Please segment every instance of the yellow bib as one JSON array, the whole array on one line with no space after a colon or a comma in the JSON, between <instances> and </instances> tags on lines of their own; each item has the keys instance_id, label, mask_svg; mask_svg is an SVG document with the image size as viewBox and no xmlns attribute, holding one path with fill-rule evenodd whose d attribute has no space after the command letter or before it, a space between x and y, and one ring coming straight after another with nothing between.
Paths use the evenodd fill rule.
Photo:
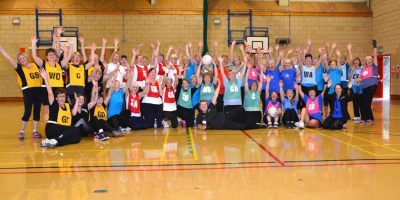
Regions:
<instances>
[{"instance_id":1,"label":"yellow bib","mask_svg":"<svg viewBox=\"0 0 400 200\"><path fill-rule=\"evenodd\" d=\"M50 64L46 62L45 67L48 77L50 86L53 87L64 87L64 83L62 75L62 70L61 66L57 63L56 62L56 67L51 66Z\"/></svg>"},{"instance_id":2,"label":"yellow bib","mask_svg":"<svg viewBox=\"0 0 400 200\"><path fill-rule=\"evenodd\" d=\"M83 65L79 65L79 67L77 67L73 66L70 62L69 67L69 86L85 86L85 69Z\"/></svg>"},{"instance_id":3,"label":"yellow bib","mask_svg":"<svg viewBox=\"0 0 400 200\"><path fill-rule=\"evenodd\" d=\"M39 70L36 64L32 63L31 64L31 68L22 67L22 69L24 73L27 85L25 86L29 88L36 87L41 87L43 81L41 76L40 75ZM24 89L24 86L22 86L22 89Z\"/></svg>"},{"instance_id":4,"label":"yellow bib","mask_svg":"<svg viewBox=\"0 0 400 200\"><path fill-rule=\"evenodd\" d=\"M71 117L70 105L67 103L65 103L65 108L67 109L63 110L59 105L59 108L57 118L57 124L67 126L71 126L72 116Z\"/></svg>"},{"instance_id":5,"label":"yellow bib","mask_svg":"<svg viewBox=\"0 0 400 200\"><path fill-rule=\"evenodd\" d=\"M97 105L95 106L94 115L93 113L94 117L97 117L100 121L100 119L107 120L107 114L103 106L101 105Z\"/></svg>"}]
</instances>

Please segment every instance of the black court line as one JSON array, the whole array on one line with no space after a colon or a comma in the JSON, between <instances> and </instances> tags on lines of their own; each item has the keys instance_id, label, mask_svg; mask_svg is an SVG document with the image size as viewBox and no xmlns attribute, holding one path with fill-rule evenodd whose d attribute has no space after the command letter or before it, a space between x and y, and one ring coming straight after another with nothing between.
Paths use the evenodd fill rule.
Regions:
<instances>
[{"instance_id":1,"label":"black court line","mask_svg":"<svg viewBox=\"0 0 400 200\"><path fill-rule=\"evenodd\" d=\"M119 168L134 167L138 168L145 167L165 167L188 166L207 166L230 165L234 166L238 165L261 164L274 164L275 162L270 161L266 162L238 162L216 163L193 163L171 164L151 165L147 164L141 165L106 165L90 166L86 165L68 166L63 167L57 166L53 166L39 167L41 166L33 167L1 167L0 170L7 170L30 169L65 169L88 168L105 168L109 167L114 168ZM310 160L302 160L298 161L294 160L285 161L286 165L284 166L291 166L286 164L288 163L298 164L305 163L312 163L335 162L345 162L368 161L400 161L400 158L396 159L360 159L338 159Z\"/></svg>"}]
</instances>

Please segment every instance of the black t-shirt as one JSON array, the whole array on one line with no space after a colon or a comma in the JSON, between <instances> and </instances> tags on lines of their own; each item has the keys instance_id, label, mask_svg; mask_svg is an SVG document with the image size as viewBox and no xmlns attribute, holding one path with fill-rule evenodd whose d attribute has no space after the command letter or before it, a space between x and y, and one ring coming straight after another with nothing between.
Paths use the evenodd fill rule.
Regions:
<instances>
[{"instance_id":1,"label":"black t-shirt","mask_svg":"<svg viewBox=\"0 0 400 200\"><path fill-rule=\"evenodd\" d=\"M226 117L225 113L217 111L215 105L212 103L210 103L208 107L208 109L206 113L201 112L198 114L196 123L201 125L204 120L207 122L207 126L210 126L215 129L222 129L224 123L226 119Z\"/></svg>"},{"instance_id":2,"label":"black t-shirt","mask_svg":"<svg viewBox=\"0 0 400 200\"><path fill-rule=\"evenodd\" d=\"M89 73L88 75L88 70L85 70L86 79L85 80L85 90L84 88L85 98L89 101L90 101L92 89L93 87L93 83L88 81ZM100 67L102 74L102 75L98 81L98 96L102 97L103 95L103 82L104 66L102 62L100 60L99 62ZM87 60L84 65L85 65L89 62Z\"/></svg>"}]
</instances>

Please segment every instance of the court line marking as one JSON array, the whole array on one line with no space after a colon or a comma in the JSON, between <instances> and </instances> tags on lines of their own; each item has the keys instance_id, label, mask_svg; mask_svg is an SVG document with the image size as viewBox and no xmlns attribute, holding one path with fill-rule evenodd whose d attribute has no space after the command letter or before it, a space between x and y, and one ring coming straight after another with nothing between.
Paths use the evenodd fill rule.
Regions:
<instances>
[{"instance_id":1,"label":"court line marking","mask_svg":"<svg viewBox=\"0 0 400 200\"><path fill-rule=\"evenodd\" d=\"M395 152L400 153L400 150L395 149L390 147L391 146L388 146L374 142L368 140L361 137L356 136L352 135L348 135L348 137L352 137L362 141L367 142L371 144L373 144L381 147L384 148L388 149Z\"/></svg>"},{"instance_id":2,"label":"court line marking","mask_svg":"<svg viewBox=\"0 0 400 200\"><path fill-rule=\"evenodd\" d=\"M169 129L167 129L166 134L164 138L163 147L160 159L160 161L165 161L165 157L166 145L168 141L169 133L170 132Z\"/></svg>"},{"instance_id":3,"label":"court line marking","mask_svg":"<svg viewBox=\"0 0 400 200\"><path fill-rule=\"evenodd\" d=\"M198 159L198 157L196 148L196 144L194 140L192 130L191 128L187 128L186 130L186 134L188 134L189 131L190 141L190 147L192 151L193 158L196 162Z\"/></svg>"},{"instance_id":4,"label":"court line marking","mask_svg":"<svg viewBox=\"0 0 400 200\"><path fill-rule=\"evenodd\" d=\"M331 139L334 140L338 141L353 148L357 149L369 154L375 156L379 156L376 154L371 152L358 147L351 144L347 142L346 142L334 137L332 137L321 132L315 132L315 133Z\"/></svg>"},{"instance_id":5,"label":"court line marking","mask_svg":"<svg viewBox=\"0 0 400 200\"><path fill-rule=\"evenodd\" d=\"M271 165L253 166L241 166L225 167L191 168L180 168L176 169L172 168L138 169L108 169L86 170L82 170L66 169L62 171L30 171L26 172L24 171L4 172L0 172L0 174L4 175L9 174L43 174L68 173L88 173L111 172L127 172L144 171L149 172L172 171L183 171L206 170L220 170L243 169L251 169L274 168L286 168L309 167L327 167L344 166L377 165L400 165L400 162L394 162L392 163L330 163L322 164L300 165L293 165L275 166Z\"/></svg>"},{"instance_id":6,"label":"court line marking","mask_svg":"<svg viewBox=\"0 0 400 200\"><path fill-rule=\"evenodd\" d=\"M261 144L245 131L243 130L241 130L241 132L254 142L256 144L265 152L275 161L280 165L283 166L285 166L285 163L281 160L265 147Z\"/></svg>"}]
</instances>

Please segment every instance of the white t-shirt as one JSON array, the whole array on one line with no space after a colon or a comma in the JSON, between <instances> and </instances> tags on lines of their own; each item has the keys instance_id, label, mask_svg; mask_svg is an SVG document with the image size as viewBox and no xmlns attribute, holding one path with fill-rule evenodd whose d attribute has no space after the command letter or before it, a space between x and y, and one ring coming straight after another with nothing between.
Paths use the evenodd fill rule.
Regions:
<instances>
[{"instance_id":1,"label":"white t-shirt","mask_svg":"<svg viewBox=\"0 0 400 200\"><path fill-rule=\"evenodd\" d=\"M116 76L116 80L117 80L121 83L121 87L124 87L125 83L123 83L123 77L125 76L126 72L126 67L123 66L119 64L109 63L107 67L107 72L105 73L109 74L113 72L117 67L119 68L117 78ZM107 81L106 89L107 88L109 88L109 85Z\"/></svg>"}]
</instances>

